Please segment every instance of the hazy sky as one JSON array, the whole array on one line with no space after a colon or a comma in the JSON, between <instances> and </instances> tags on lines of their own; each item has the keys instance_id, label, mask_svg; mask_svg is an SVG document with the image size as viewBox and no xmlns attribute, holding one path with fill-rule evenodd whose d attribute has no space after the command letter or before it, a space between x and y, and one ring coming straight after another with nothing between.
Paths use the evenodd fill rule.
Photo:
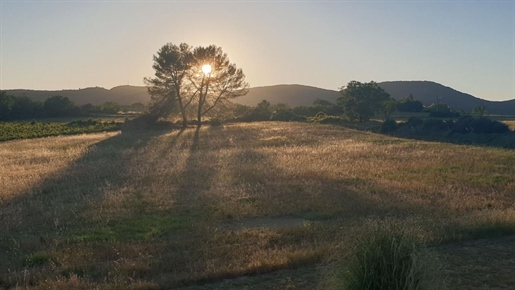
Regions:
<instances>
[{"instance_id":1,"label":"hazy sky","mask_svg":"<svg viewBox=\"0 0 515 290\"><path fill-rule=\"evenodd\" d=\"M120 85L143 85L142 79L153 75L152 57L163 44L170 42L176 44L185 42L193 46L214 44L222 47L232 61L243 70L251 87L281 84L301 84L336 90L350 81L431 80L484 99L503 100L515 98L515 1L72 1L17 1L0 0L1 89L25 88L30 89L75 89L94 86L109 88Z\"/></svg>"}]
</instances>

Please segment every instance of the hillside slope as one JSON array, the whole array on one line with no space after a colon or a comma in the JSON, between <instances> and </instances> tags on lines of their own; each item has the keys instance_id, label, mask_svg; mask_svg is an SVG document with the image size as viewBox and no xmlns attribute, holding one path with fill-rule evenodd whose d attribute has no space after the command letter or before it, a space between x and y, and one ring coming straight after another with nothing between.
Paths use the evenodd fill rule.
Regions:
<instances>
[{"instance_id":1,"label":"hillside slope","mask_svg":"<svg viewBox=\"0 0 515 290\"><path fill-rule=\"evenodd\" d=\"M26 96L38 101L44 102L47 98L58 95L67 97L77 105L83 105L89 103L95 105L99 105L106 102L115 102L124 105L129 105L135 103L142 103L146 104L150 99L146 87L133 86L129 86L121 86L115 87L109 90L101 87L94 87L75 90L57 90L53 91L35 90L26 90L22 89L14 90L6 90L7 94L17 96Z\"/></svg>"},{"instance_id":2,"label":"hillside slope","mask_svg":"<svg viewBox=\"0 0 515 290\"><path fill-rule=\"evenodd\" d=\"M397 100L407 97L411 93L415 99L420 101L427 106L438 101L447 104L458 111L470 112L473 107L480 105L485 106L490 114L515 115L515 100L495 102L481 99L434 82L426 81L387 81L378 84ZM7 94L18 96L25 95L35 100L42 101L52 96L59 95L67 97L77 105L89 103L97 105L110 101L125 105L129 105L137 102L146 104L150 99L145 86L118 86L109 90L99 87L74 90L47 91L25 90L6 90ZM276 85L251 88L247 95L234 100L238 104L253 106L265 99L273 104L280 103L285 103L291 106L312 105L314 100L323 99L334 103L340 96L338 91L324 89L301 85Z\"/></svg>"},{"instance_id":3,"label":"hillside slope","mask_svg":"<svg viewBox=\"0 0 515 290\"><path fill-rule=\"evenodd\" d=\"M235 102L246 105L253 106L264 100L266 100L273 104L280 103L285 103L291 106L312 105L314 100L319 99L335 102L337 98L341 96L337 91L328 90L319 88L301 85L276 85L272 86L260 87L251 88L248 94L235 100Z\"/></svg>"},{"instance_id":4,"label":"hillside slope","mask_svg":"<svg viewBox=\"0 0 515 290\"><path fill-rule=\"evenodd\" d=\"M515 100L503 101L498 102L481 99L465 93L460 92L454 89L434 82L426 81L391 81L387 82L382 82L378 84L393 97L398 100L407 97L411 93L415 100L419 100L426 106L430 105L437 102L444 103L456 110L461 111L470 112L473 107L481 105L486 107L487 111L492 114L511 115L515 115Z\"/></svg>"}]
</instances>

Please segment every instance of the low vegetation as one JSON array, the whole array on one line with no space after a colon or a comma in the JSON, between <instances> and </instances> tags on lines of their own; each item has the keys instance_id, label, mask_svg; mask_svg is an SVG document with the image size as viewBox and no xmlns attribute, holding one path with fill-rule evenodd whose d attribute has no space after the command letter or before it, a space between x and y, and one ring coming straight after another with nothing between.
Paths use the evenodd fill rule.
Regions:
<instances>
[{"instance_id":1,"label":"low vegetation","mask_svg":"<svg viewBox=\"0 0 515 290\"><path fill-rule=\"evenodd\" d=\"M324 286L324 289L371 290L376 289L402 289L419 290L433 289L438 290L445 289L445 279L442 274L440 262L435 258L435 254L427 249L400 226L384 222L365 226L364 234L355 241L351 251L347 254L347 258L338 265L333 275Z\"/></svg>"},{"instance_id":2,"label":"low vegetation","mask_svg":"<svg viewBox=\"0 0 515 290\"><path fill-rule=\"evenodd\" d=\"M515 213L512 208L515 188L515 151L497 148L486 148L402 139L337 126L308 123L261 122L202 127L195 129L105 133L0 142L0 182L3 186L0 198L0 288L23 287L30 289L67 288L174 288L222 279L318 264L323 261L336 261L349 256L354 242L367 235L366 224L388 220L401 225L403 230L433 246L454 241L505 235L515 233Z\"/></svg>"},{"instance_id":3,"label":"low vegetation","mask_svg":"<svg viewBox=\"0 0 515 290\"><path fill-rule=\"evenodd\" d=\"M4 141L18 139L36 138L43 137L65 135L114 131L120 130L122 122L109 121L111 122L96 121L90 119L85 121L79 120L66 123L44 123L35 121L29 122L0 122L0 141Z\"/></svg>"}]
</instances>

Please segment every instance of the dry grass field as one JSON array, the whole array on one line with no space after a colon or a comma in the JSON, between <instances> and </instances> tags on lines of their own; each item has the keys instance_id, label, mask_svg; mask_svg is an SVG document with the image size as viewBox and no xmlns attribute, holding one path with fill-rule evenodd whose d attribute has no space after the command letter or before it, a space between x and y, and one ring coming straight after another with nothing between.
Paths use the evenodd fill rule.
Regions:
<instances>
[{"instance_id":1,"label":"dry grass field","mask_svg":"<svg viewBox=\"0 0 515 290\"><path fill-rule=\"evenodd\" d=\"M169 289L188 287L207 289L231 289L228 285L218 288L221 279L255 275L249 278L258 288L233 287L241 289L313 289L322 278L312 273L321 264L327 264L344 254L350 241L360 235L363 226L373 221L385 221L399 224L436 249L446 263L451 285L465 289L476 287L466 274L471 269L460 267L473 255L453 256L452 246L477 239L504 236L515 232L515 150L508 150L401 139L334 126L299 123L262 122L164 132L108 133L0 142L0 288L41 289ZM494 276L499 273L494 266L473 272ZM507 276L495 278L500 288L512 282ZM285 276L269 279L275 270L285 271ZM302 273L307 269L312 269L300 279L291 273ZM493 262L484 256L484 262Z\"/></svg>"}]
</instances>

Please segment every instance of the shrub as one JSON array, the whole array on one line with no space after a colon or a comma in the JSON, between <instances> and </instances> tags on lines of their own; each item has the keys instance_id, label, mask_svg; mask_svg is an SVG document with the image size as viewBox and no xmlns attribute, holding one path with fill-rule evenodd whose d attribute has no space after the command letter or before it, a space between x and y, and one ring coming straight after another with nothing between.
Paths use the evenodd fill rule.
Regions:
<instances>
[{"instance_id":1,"label":"shrub","mask_svg":"<svg viewBox=\"0 0 515 290\"><path fill-rule=\"evenodd\" d=\"M457 120L453 128L452 132L455 133L463 133L461 134L470 133L484 134L497 133L506 133L510 131L509 127L505 124L500 122L491 120L485 117L475 118L471 116L463 116Z\"/></svg>"},{"instance_id":2,"label":"shrub","mask_svg":"<svg viewBox=\"0 0 515 290\"><path fill-rule=\"evenodd\" d=\"M393 131L398 128L396 121L392 119L388 119L383 122L383 123L380 130L383 133L385 133Z\"/></svg>"},{"instance_id":3,"label":"shrub","mask_svg":"<svg viewBox=\"0 0 515 290\"><path fill-rule=\"evenodd\" d=\"M431 111L429 115L430 117L437 118L456 118L460 116L460 114L459 112L451 111Z\"/></svg>"},{"instance_id":4,"label":"shrub","mask_svg":"<svg viewBox=\"0 0 515 290\"><path fill-rule=\"evenodd\" d=\"M449 125L450 124L440 119L437 119L431 118L426 120L425 120L422 127L424 131L445 131L450 129Z\"/></svg>"},{"instance_id":5,"label":"shrub","mask_svg":"<svg viewBox=\"0 0 515 290\"><path fill-rule=\"evenodd\" d=\"M406 123L407 126L414 131L418 130L423 124L424 123L423 119L416 117L410 117Z\"/></svg>"},{"instance_id":6,"label":"shrub","mask_svg":"<svg viewBox=\"0 0 515 290\"><path fill-rule=\"evenodd\" d=\"M343 266L339 268L335 285L331 285L327 288L352 290L383 289L404 289L408 290L423 289L442 289L444 285L438 274L440 268L434 257L403 230L390 226L383 227L377 225L371 230L366 232L356 243L350 255Z\"/></svg>"}]
</instances>

